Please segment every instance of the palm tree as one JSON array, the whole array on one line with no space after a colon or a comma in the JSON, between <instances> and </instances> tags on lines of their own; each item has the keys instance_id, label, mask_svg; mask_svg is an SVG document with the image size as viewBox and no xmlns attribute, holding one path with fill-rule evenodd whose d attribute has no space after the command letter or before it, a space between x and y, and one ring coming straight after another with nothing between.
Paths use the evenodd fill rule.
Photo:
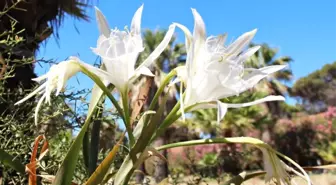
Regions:
<instances>
[{"instance_id":1,"label":"palm tree","mask_svg":"<svg viewBox=\"0 0 336 185\"><path fill-rule=\"evenodd\" d=\"M35 77L33 63L24 63L21 65L15 64L14 60L21 60L24 58L33 58L41 43L47 39L53 33L58 37L57 31L63 20L65 15L68 14L80 19L89 20L85 14L84 9L87 5L83 0L53 0L49 1L41 0L29 0L21 1L5 0L0 2L0 9L3 10L0 14L0 33L4 33L9 32L14 29L19 32L16 36L22 37L24 41L10 49L10 53L8 54L9 47L4 44L1 44L0 51L2 58L10 61L6 68L13 67L13 77L6 80L5 87L9 89L15 89L22 86L25 89L31 89L35 84L30 80ZM6 34L1 34L0 39L6 36Z\"/></svg>"},{"instance_id":2,"label":"palm tree","mask_svg":"<svg viewBox=\"0 0 336 185\"><path fill-rule=\"evenodd\" d=\"M151 71L155 74L154 80L148 77L147 80L151 80L151 87L149 91L148 96L147 103L144 108L148 107L152 99L160 84L162 78L164 78L165 74L179 65L180 62L183 62L183 57L186 53L184 48L184 44L175 44L175 37L173 37L167 47L160 56L151 67ZM144 44L144 50L139 57L139 61L143 61L158 45L163 39L167 31L159 30L157 31L145 30L143 34ZM159 182L165 178L168 174L168 167L166 161L160 161L156 164L154 177L157 182ZM173 91L164 93L169 93L168 99L165 105L165 111L164 116L168 114L173 107L177 102L175 95L176 91ZM154 143L154 145L161 145L166 144L170 133L166 133L157 139ZM138 174L137 179L138 182L142 181L143 176ZM163 151L162 155L167 156L166 151ZM142 166L142 170L144 170L144 166Z\"/></svg>"},{"instance_id":3,"label":"palm tree","mask_svg":"<svg viewBox=\"0 0 336 185\"><path fill-rule=\"evenodd\" d=\"M13 153L23 162L27 162L29 159L30 144L34 138L36 128L32 124L27 122L30 113L34 106L34 99L32 99L23 106L14 106L14 103L25 96L36 85L31 79L35 77L34 68L34 58L40 44L53 34L58 37L57 31L63 20L66 15L70 15L79 19L89 20L85 13L84 8L88 5L88 1L80 0L0 0L0 67L1 65L0 80L1 84L0 87L0 124L6 130L1 130L1 134L8 141L12 141L5 148L9 153ZM5 184L11 184L12 181L18 184L22 183L22 179L16 178L16 172L9 175L10 179L3 179ZM13 137L14 133L21 133L23 137ZM13 116L10 121L10 127L6 119L10 116ZM15 127L15 132L11 131Z\"/></svg>"},{"instance_id":4,"label":"palm tree","mask_svg":"<svg viewBox=\"0 0 336 185\"><path fill-rule=\"evenodd\" d=\"M286 68L271 75L265 80L257 86L258 91L264 92L268 94L275 95L280 95L284 96L287 95L290 89L285 83L291 81L293 76L291 68ZM272 65L289 65L289 63L293 61L290 57L286 56L282 56L278 58L274 58L277 56L278 50L270 47L266 44L262 44L260 49L246 62L246 65L250 67L259 68ZM266 104L271 114L277 118L283 116L287 113L283 111L281 106L282 102L275 101L273 102L267 102ZM251 47L255 45L252 44Z\"/></svg>"},{"instance_id":5,"label":"palm tree","mask_svg":"<svg viewBox=\"0 0 336 185\"><path fill-rule=\"evenodd\" d=\"M292 72L290 68L285 69L274 73L260 83L258 84L256 88L258 92L264 92L270 95L280 95L285 96L289 93L290 89L285 83L291 81L293 76ZM278 49L269 47L267 44L262 44L258 52L255 53L246 63L247 66L257 68L265 67L271 65L287 65L293 61L290 57L286 56L277 57ZM266 102L265 104L270 116L270 124L262 125L265 129L262 134L262 139L266 142L272 142L272 133L271 131L276 120L282 117L291 117L289 110L290 110L290 106L283 102L273 101L275 102ZM251 47L255 45L251 44Z\"/></svg>"}]
</instances>

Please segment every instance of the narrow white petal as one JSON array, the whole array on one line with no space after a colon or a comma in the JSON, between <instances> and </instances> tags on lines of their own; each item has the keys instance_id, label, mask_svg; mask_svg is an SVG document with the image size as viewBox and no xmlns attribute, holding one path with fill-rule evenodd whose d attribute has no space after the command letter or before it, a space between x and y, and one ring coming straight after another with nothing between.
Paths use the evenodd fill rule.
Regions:
<instances>
[{"instance_id":1,"label":"narrow white petal","mask_svg":"<svg viewBox=\"0 0 336 185\"><path fill-rule=\"evenodd\" d=\"M58 96L62 89L63 89L65 77L66 69L62 70L58 76L57 86L56 90L56 94L54 95Z\"/></svg>"},{"instance_id":2,"label":"narrow white petal","mask_svg":"<svg viewBox=\"0 0 336 185\"><path fill-rule=\"evenodd\" d=\"M19 101L14 104L16 105L20 104L34 96L36 94L44 88L46 87L46 83L44 83L41 85L36 89L25 97Z\"/></svg>"},{"instance_id":3,"label":"narrow white petal","mask_svg":"<svg viewBox=\"0 0 336 185\"><path fill-rule=\"evenodd\" d=\"M170 25L168 30L164 38L161 42L155 49L148 57L138 68L145 67L147 67L151 65L160 55L166 48L170 41L173 35L176 26L177 25L173 24L171 25Z\"/></svg>"},{"instance_id":4,"label":"narrow white petal","mask_svg":"<svg viewBox=\"0 0 336 185\"><path fill-rule=\"evenodd\" d=\"M287 65L271 65L273 66L269 66L258 69L260 72L267 74L271 74L275 72L279 71L287 67Z\"/></svg>"},{"instance_id":5,"label":"narrow white petal","mask_svg":"<svg viewBox=\"0 0 336 185\"><path fill-rule=\"evenodd\" d=\"M139 71L135 72L138 73L140 75L141 74L147 76L153 76L151 77L155 76L150 70L150 69L146 67L143 67L137 70Z\"/></svg>"},{"instance_id":6,"label":"narrow white petal","mask_svg":"<svg viewBox=\"0 0 336 185\"><path fill-rule=\"evenodd\" d=\"M206 50L205 41L206 43L206 34L205 25L203 19L195 9L191 9L194 17L194 27L193 38L192 53L190 53L192 56L187 63L188 73L191 74L196 72L199 68L203 68L205 62Z\"/></svg>"},{"instance_id":7,"label":"narrow white petal","mask_svg":"<svg viewBox=\"0 0 336 185\"><path fill-rule=\"evenodd\" d=\"M239 56L239 61L242 62L246 61L247 59L260 49L260 46L255 46L251 48L250 48L245 52Z\"/></svg>"},{"instance_id":8,"label":"narrow white petal","mask_svg":"<svg viewBox=\"0 0 336 185\"><path fill-rule=\"evenodd\" d=\"M96 7L95 8L96 19L98 26L98 28L100 32L100 34L105 35L103 36L108 37L110 36L110 32L111 32L110 28L106 19L102 12Z\"/></svg>"},{"instance_id":9,"label":"narrow white petal","mask_svg":"<svg viewBox=\"0 0 336 185\"><path fill-rule=\"evenodd\" d=\"M199 13L195 10L197 9L192 9L192 11L194 18L194 31L193 35L196 43L200 38L200 41L204 41L205 42L206 37L206 33L204 21L203 20Z\"/></svg>"},{"instance_id":10,"label":"narrow white petal","mask_svg":"<svg viewBox=\"0 0 336 185\"><path fill-rule=\"evenodd\" d=\"M177 23L172 23L175 25L183 31L185 35L185 40L186 48L188 49L191 45L193 38L192 34L191 33L188 28L181 24Z\"/></svg>"},{"instance_id":11,"label":"narrow white petal","mask_svg":"<svg viewBox=\"0 0 336 185\"><path fill-rule=\"evenodd\" d=\"M39 110L42 104L44 99L46 98L46 94L44 94L40 99L38 102L38 103L35 109L35 113L34 117L35 121L35 125L39 124L38 123L38 116Z\"/></svg>"},{"instance_id":12,"label":"narrow white petal","mask_svg":"<svg viewBox=\"0 0 336 185\"><path fill-rule=\"evenodd\" d=\"M286 65L274 65L272 66L268 66L263 68L257 69L248 68L250 69L244 69L247 71L251 71L251 73L244 76L243 78L246 82L247 86L243 89L242 90L242 91L246 91L245 90L253 87L262 79L273 73L278 71L286 67Z\"/></svg>"},{"instance_id":13,"label":"narrow white petal","mask_svg":"<svg viewBox=\"0 0 336 185\"><path fill-rule=\"evenodd\" d=\"M253 38L257 31L257 29L255 29L249 32L245 33L241 36L235 41L227 48L227 51L229 54L236 55L242 51L250 42Z\"/></svg>"},{"instance_id":14,"label":"narrow white petal","mask_svg":"<svg viewBox=\"0 0 336 185\"><path fill-rule=\"evenodd\" d=\"M188 112L191 112L192 111L204 109L217 108L217 106L218 106L216 102L205 102L201 103L197 103L189 106L184 109L188 109Z\"/></svg>"},{"instance_id":15,"label":"narrow white petal","mask_svg":"<svg viewBox=\"0 0 336 185\"><path fill-rule=\"evenodd\" d=\"M185 84L187 80L187 71L186 66L179 66L174 69L175 70L177 75L176 75L179 80L184 82Z\"/></svg>"},{"instance_id":16,"label":"narrow white petal","mask_svg":"<svg viewBox=\"0 0 336 185\"><path fill-rule=\"evenodd\" d=\"M238 108L250 106L266 102L271 101L285 101L285 98L282 96L268 96L251 102L246 103L234 104L226 103L227 107L230 108Z\"/></svg>"},{"instance_id":17,"label":"narrow white petal","mask_svg":"<svg viewBox=\"0 0 336 185\"><path fill-rule=\"evenodd\" d=\"M219 124L220 122L224 117L226 113L228 108L227 104L220 101L217 101L217 123Z\"/></svg>"},{"instance_id":18,"label":"narrow white petal","mask_svg":"<svg viewBox=\"0 0 336 185\"><path fill-rule=\"evenodd\" d=\"M138 9L134 15L131 23L131 32L134 34L140 35L141 33L141 18L143 9L143 5L141 5L139 9L138 7Z\"/></svg>"},{"instance_id":19,"label":"narrow white petal","mask_svg":"<svg viewBox=\"0 0 336 185\"><path fill-rule=\"evenodd\" d=\"M31 80L38 82L40 82L45 79L48 78L48 73L45 74L40 76L36 78L34 78Z\"/></svg>"}]
</instances>

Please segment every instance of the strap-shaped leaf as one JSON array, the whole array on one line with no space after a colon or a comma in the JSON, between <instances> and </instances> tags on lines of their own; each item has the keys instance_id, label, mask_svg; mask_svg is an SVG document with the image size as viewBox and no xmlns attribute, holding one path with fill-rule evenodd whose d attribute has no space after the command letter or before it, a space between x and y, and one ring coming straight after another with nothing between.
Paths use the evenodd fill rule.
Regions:
<instances>
[{"instance_id":1,"label":"strap-shaped leaf","mask_svg":"<svg viewBox=\"0 0 336 185\"><path fill-rule=\"evenodd\" d=\"M0 150L0 162L5 165L12 168L18 172L22 174L26 173L25 172L25 167L21 162L16 159L11 155L5 151L1 149Z\"/></svg>"}]
</instances>

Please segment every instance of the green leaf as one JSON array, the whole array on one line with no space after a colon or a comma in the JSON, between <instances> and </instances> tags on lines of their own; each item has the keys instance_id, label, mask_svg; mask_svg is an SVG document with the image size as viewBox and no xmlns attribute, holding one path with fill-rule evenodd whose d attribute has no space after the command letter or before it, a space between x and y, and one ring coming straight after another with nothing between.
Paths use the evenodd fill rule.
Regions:
<instances>
[{"instance_id":1,"label":"green leaf","mask_svg":"<svg viewBox=\"0 0 336 185\"><path fill-rule=\"evenodd\" d=\"M144 126L145 118L151 114L155 114L157 112L153 111L150 110L145 112L144 111L143 115L142 115L134 129L133 134L136 140L137 139L139 138Z\"/></svg>"},{"instance_id":2,"label":"green leaf","mask_svg":"<svg viewBox=\"0 0 336 185\"><path fill-rule=\"evenodd\" d=\"M191 146L207 144L223 143L227 143L234 144L232 143L239 144L250 144L258 148L259 149L267 149L268 151L273 153L281 157L289 162L293 165L298 169L300 170L303 176L302 176L310 185L310 179L308 175L301 166L294 161L290 158L278 152L266 143L258 139L249 137L230 137L226 138L216 138L206 139L196 140L181 142L174 143L161 146L156 148L158 150L163 150L178 147L187 146Z\"/></svg>"},{"instance_id":3,"label":"green leaf","mask_svg":"<svg viewBox=\"0 0 336 185\"><path fill-rule=\"evenodd\" d=\"M227 181L219 185L240 185L245 181L255 177L261 176L266 174L266 172L264 171L257 171L259 172L255 172L247 174L246 172L243 172Z\"/></svg>"},{"instance_id":4,"label":"green leaf","mask_svg":"<svg viewBox=\"0 0 336 185\"><path fill-rule=\"evenodd\" d=\"M153 132L154 132L157 127L157 122L158 124L162 116L164 109L165 106L160 106L159 109L151 119L148 125L143 129L142 130L141 134L135 145L132 149L131 152L135 153L136 154L142 152L146 147L149 142ZM134 171L137 168L133 168L133 164L131 160L131 156L129 155L128 154L118 171L115 177L114 181L114 185L119 185L123 183L124 181L127 182L132 175ZM166 96L163 101L161 105L165 105L165 103L167 100L167 96Z\"/></svg>"},{"instance_id":5,"label":"green leaf","mask_svg":"<svg viewBox=\"0 0 336 185\"><path fill-rule=\"evenodd\" d=\"M119 148L123 141L124 137L125 134L123 133L118 142L113 148L109 153L108 155L102 162L90 177L86 183L86 185L97 185L101 183L104 179L104 178L108 171L116 155Z\"/></svg>"},{"instance_id":6,"label":"green leaf","mask_svg":"<svg viewBox=\"0 0 336 185\"><path fill-rule=\"evenodd\" d=\"M96 83L93 85L91 97L87 115L95 113L98 110L93 108L99 105L97 104L105 99L104 95L103 97L103 92ZM91 160L90 144L89 135L89 131L87 131L84 137L83 142L83 154L85 166L87 167L89 175L90 173L91 175L92 168L90 164L92 163ZM100 69L105 70L106 68L104 64L103 63L100 67ZM97 20L98 19L98 15L95 16L97 16ZM97 14L97 12L95 13Z\"/></svg>"},{"instance_id":7,"label":"green leaf","mask_svg":"<svg viewBox=\"0 0 336 185\"><path fill-rule=\"evenodd\" d=\"M83 141L83 145L82 149L83 155L84 164L88 173L90 173L89 171L90 155L90 147L89 132L87 131L84 136Z\"/></svg>"},{"instance_id":8,"label":"green leaf","mask_svg":"<svg viewBox=\"0 0 336 185\"><path fill-rule=\"evenodd\" d=\"M25 167L21 162L17 160L11 155L4 151L5 150L0 149L0 162L3 164L12 168L18 172L22 174L25 174Z\"/></svg>"},{"instance_id":9,"label":"green leaf","mask_svg":"<svg viewBox=\"0 0 336 185\"><path fill-rule=\"evenodd\" d=\"M129 172L132 170L133 164L130 158L130 155L127 155L124 160L121 166L117 172L115 176L114 183L114 185L121 185L124 180Z\"/></svg>"},{"instance_id":10,"label":"green leaf","mask_svg":"<svg viewBox=\"0 0 336 185\"><path fill-rule=\"evenodd\" d=\"M94 93L96 92L101 92L97 90L97 91L93 92L92 97L89 108L88 114L86 120L74 142L73 142L62 163L60 168L59 168L55 177L55 182L54 180L53 185L67 185L71 184L72 179L77 162L79 154L80 149L86 132L90 124L93 113L97 108L97 105L102 95L101 93L101 96L96 96L98 95ZM122 111L120 107L108 89L99 78L94 74L89 71L84 67L80 65L81 68L83 73L84 73L92 79L103 91L109 98L112 102L114 105L115 103L118 105L115 105L118 110L118 111Z\"/></svg>"},{"instance_id":11,"label":"green leaf","mask_svg":"<svg viewBox=\"0 0 336 185\"><path fill-rule=\"evenodd\" d=\"M100 131L101 123L101 119L99 120L97 120L97 118L102 118L103 114L102 115L102 110L97 110L96 112L96 120L93 121L93 124L91 132L90 150L89 163L89 174L91 175L95 170L97 166L98 157L99 149ZM100 102L99 107L101 104Z\"/></svg>"}]
</instances>

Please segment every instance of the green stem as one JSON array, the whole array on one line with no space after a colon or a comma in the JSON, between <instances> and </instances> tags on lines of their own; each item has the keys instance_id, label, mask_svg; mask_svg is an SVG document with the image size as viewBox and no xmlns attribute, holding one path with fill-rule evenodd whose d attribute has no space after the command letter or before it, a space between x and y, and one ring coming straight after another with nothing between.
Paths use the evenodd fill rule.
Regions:
<instances>
[{"instance_id":1,"label":"green stem","mask_svg":"<svg viewBox=\"0 0 336 185\"><path fill-rule=\"evenodd\" d=\"M165 87L169 84L171 80L176 74L176 70L172 70L171 72L167 74L167 75L160 85L160 86L156 92L149 106L148 110L154 110L155 107L158 101L160 96L164 90ZM127 185L135 170L135 168L132 168L127 174L123 182L126 185ZM174 109L174 113L169 113L170 117L172 117L179 109L179 103L175 105L176 109ZM134 149L130 151L133 153L137 153L142 152L142 147L138 147L138 149ZM147 125L149 120L149 116L148 115L145 119L144 124L144 128L146 128ZM148 131L149 130L143 129L141 134L140 137L144 134L150 134L152 133L147 133ZM148 141L144 141L147 142L146 145L148 144ZM177 117L175 120L178 119ZM131 156L131 153L130 154Z\"/></svg>"},{"instance_id":2,"label":"green stem","mask_svg":"<svg viewBox=\"0 0 336 185\"><path fill-rule=\"evenodd\" d=\"M164 150L172 148L186 146L190 146L206 144L214 144L225 143L234 144L232 143L241 144L249 144L254 145L258 147L268 148L269 146L261 140L249 137L232 137L228 138L218 138L206 139L196 140L181 142L173 143L161 146L156 148L156 150L161 151L159 150Z\"/></svg>"},{"instance_id":3,"label":"green stem","mask_svg":"<svg viewBox=\"0 0 336 185\"><path fill-rule=\"evenodd\" d=\"M171 72L167 74L167 75L156 92L149 106L148 110L154 110L155 106L156 105L158 101L160 96L164 90L165 87L169 84L171 80L176 74L176 70L172 70ZM149 116L146 116L144 123L144 127L146 126L149 120Z\"/></svg>"},{"instance_id":4,"label":"green stem","mask_svg":"<svg viewBox=\"0 0 336 185\"><path fill-rule=\"evenodd\" d=\"M100 79L98 76L93 73L92 73L89 71L84 67L80 65L81 71L95 82L99 87L107 96L110 100L117 110L119 114L122 118L125 123L125 119L123 115L123 111L119 105L118 102L113 96L110 92L109 90Z\"/></svg>"},{"instance_id":5,"label":"green stem","mask_svg":"<svg viewBox=\"0 0 336 185\"><path fill-rule=\"evenodd\" d=\"M124 91L127 93L121 93L123 106L124 110L124 116L125 126L128 134L129 140L130 148L132 148L135 142L135 140L134 135L133 135L131 126L130 121L129 107L128 102L127 94L128 90Z\"/></svg>"},{"instance_id":6,"label":"green stem","mask_svg":"<svg viewBox=\"0 0 336 185\"><path fill-rule=\"evenodd\" d=\"M171 79L176 75L176 71L174 70L173 70L169 73L168 73L166 77L160 85L159 89L158 89L153 98L149 106L148 110L153 110L155 106L158 101L159 97L162 93L165 87L169 84Z\"/></svg>"},{"instance_id":7,"label":"green stem","mask_svg":"<svg viewBox=\"0 0 336 185\"><path fill-rule=\"evenodd\" d=\"M164 132L167 127L168 127L174 122L181 117L181 112L178 112L180 107L180 101L177 102L179 103L177 103L166 117L152 137L150 143L152 142Z\"/></svg>"}]
</instances>

